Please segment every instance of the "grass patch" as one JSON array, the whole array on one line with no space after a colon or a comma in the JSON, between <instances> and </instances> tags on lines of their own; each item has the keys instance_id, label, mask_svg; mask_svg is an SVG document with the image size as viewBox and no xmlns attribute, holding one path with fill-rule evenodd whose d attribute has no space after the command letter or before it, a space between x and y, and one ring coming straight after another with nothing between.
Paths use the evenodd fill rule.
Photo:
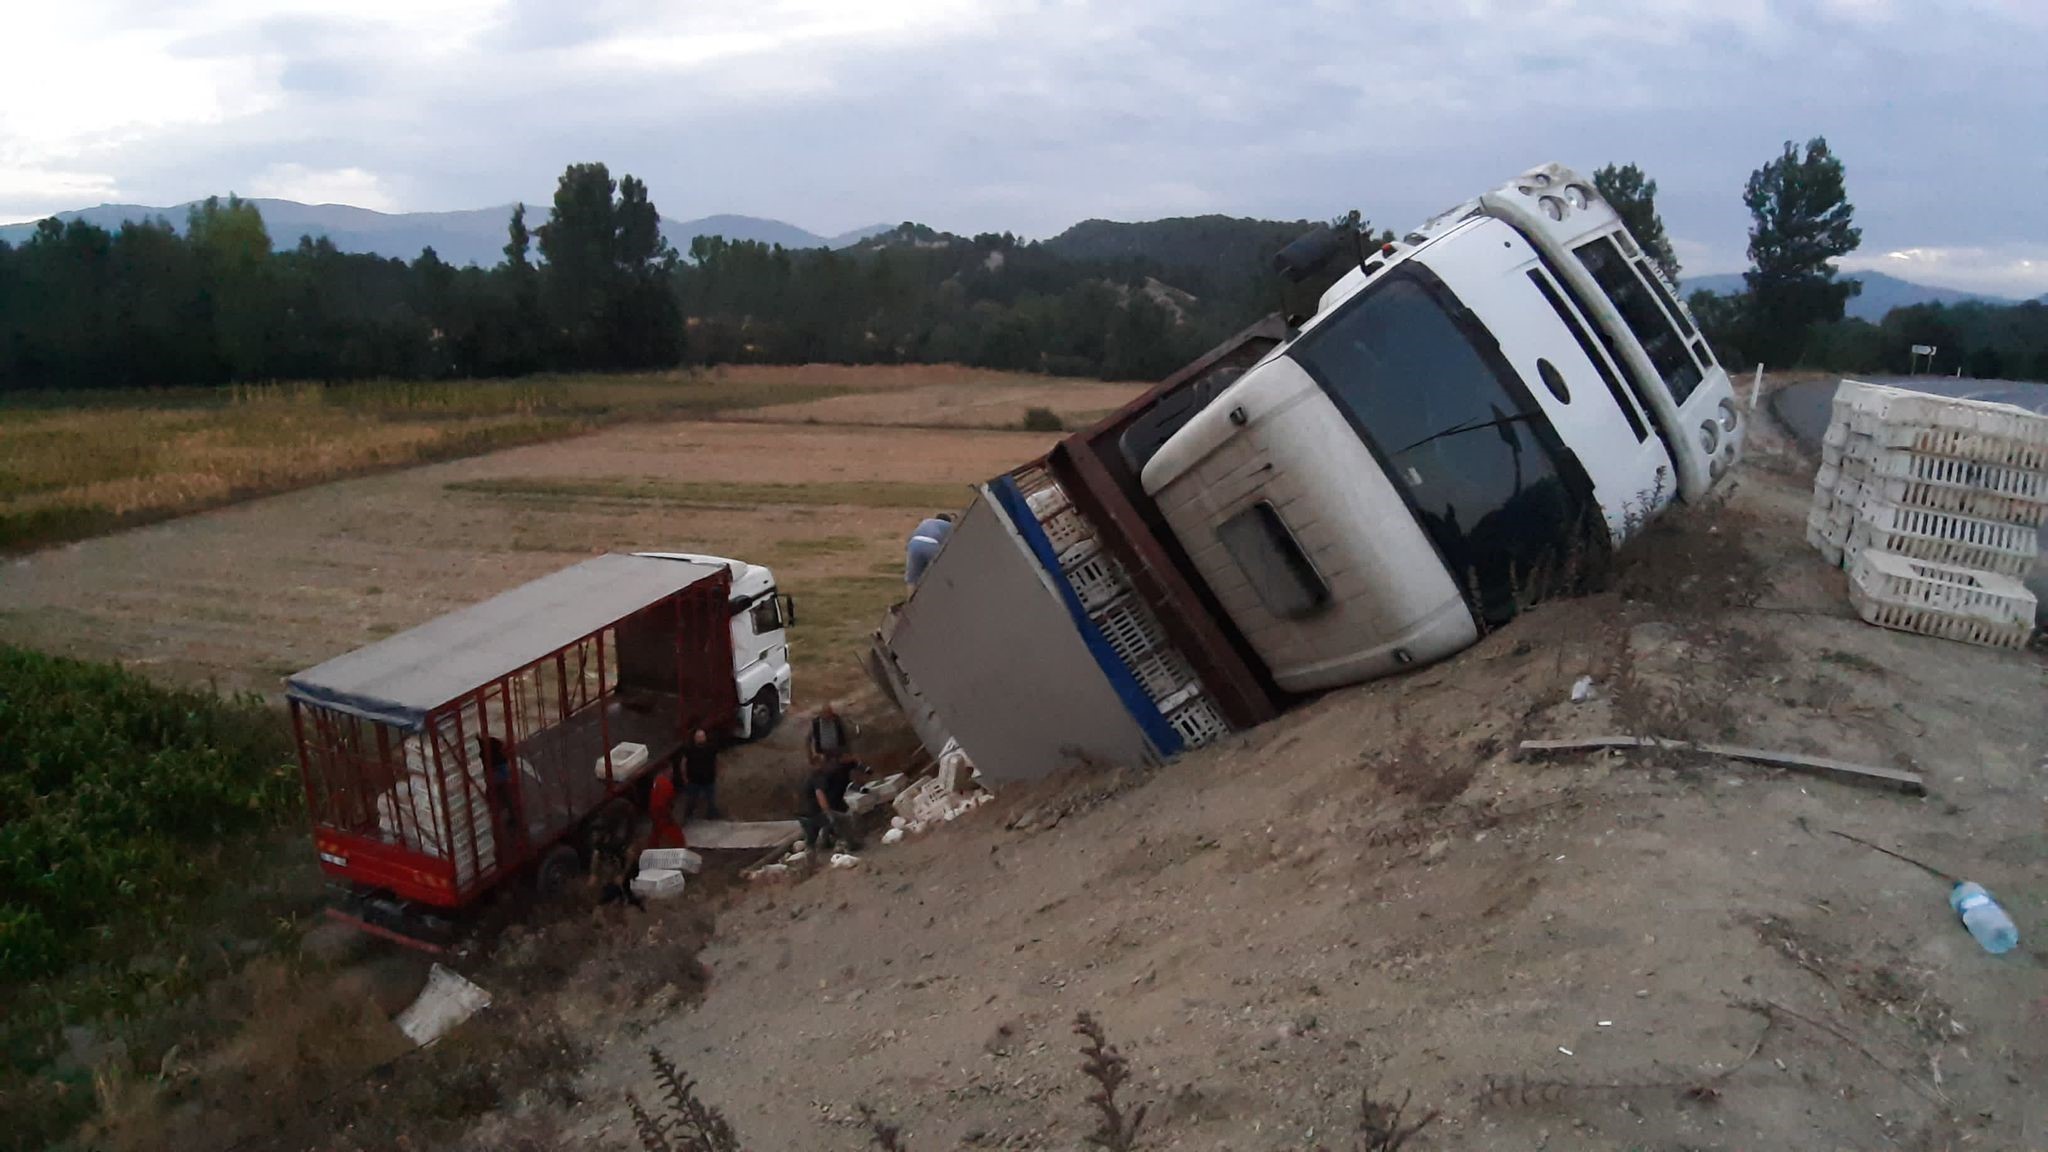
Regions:
<instances>
[{"instance_id":1,"label":"grass patch","mask_svg":"<svg viewBox=\"0 0 2048 1152\"><path fill-rule=\"evenodd\" d=\"M120 668L63 659L0 644L0 1096L14 1131L49 1136L66 1129L92 1101L90 1089L70 1090L34 1075L56 1054L62 1027L88 1020L122 1019L190 993L211 962L162 954L199 915L220 880L250 867L253 842L298 811L299 786L282 718L253 699L225 700L207 693L164 689ZM269 947L260 923L252 948Z\"/></svg>"},{"instance_id":2,"label":"grass patch","mask_svg":"<svg viewBox=\"0 0 2048 1152\"><path fill-rule=\"evenodd\" d=\"M773 544L769 560L763 561L772 567L786 565L806 558L839 556L861 551L867 547L868 542L858 537L839 535L785 540Z\"/></svg>"},{"instance_id":3,"label":"grass patch","mask_svg":"<svg viewBox=\"0 0 2048 1152\"><path fill-rule=\"evenodd\" d=\"M707 481L672 481L627 477L605 477L574 479L533 479L511 477L452 482L443 486L448 491L511 500L546 502L581 502L647 504L680 507L730 509L761 507L822 507L845 506L885 508L944 509L959 506L970 493L966 485L955 484L894 482L774 483Z\"/></svg>"},{"instance_id":4,"label":"grass patch","mask_svg":"<svg viewBox=\"0 0 2048 1152\"><path fill-rule=\"evenodd\" d=\"M0 551L25 550L328 480L565 437L623 421L691 419L773 404L801 402L864 389L861 375L788 371L680 372L656 375L539 377L510 381L310 383L156 392L9 395L0 403ZM876 376L867 387L888 387L890 381Z\"/></svg>"}]
</instances>

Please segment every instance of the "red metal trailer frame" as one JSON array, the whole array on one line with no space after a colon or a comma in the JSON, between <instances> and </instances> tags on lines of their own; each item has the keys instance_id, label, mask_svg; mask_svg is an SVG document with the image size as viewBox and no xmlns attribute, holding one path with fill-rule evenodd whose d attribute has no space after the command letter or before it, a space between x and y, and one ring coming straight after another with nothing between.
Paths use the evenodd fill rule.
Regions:
<instances>
[{"instance_id":1,"label":"red metal trailer frame","mask_svg":"<svg viewBox=\"0 0 2048 1152\"><path fill-rule=\"evenodd\" d=\"M723 734L738 714L730 635L729 574L724 567L609 555L290 678L287 691L316 849L324 872L364 893L384 893L433 909L458 910L576 835L594 814L624 797L666 760L696 727ZM454 663L468 634L497 657L547 645L530 658L425 707L417 701L437 644L454 644ZM576 599L579 585L625 569L625 563L670 566L629 572L644 590L648 573L681 584L590 628L603 603ZM395 698L414 691L412 706L380 699L365 668L382 660ZM631 766L614 762L613 751L623 741L646 745L647 759ZM549 581L564 612L532 611ZM353 662L323 679L322 671Z\"/></svg>"}]
</instances>

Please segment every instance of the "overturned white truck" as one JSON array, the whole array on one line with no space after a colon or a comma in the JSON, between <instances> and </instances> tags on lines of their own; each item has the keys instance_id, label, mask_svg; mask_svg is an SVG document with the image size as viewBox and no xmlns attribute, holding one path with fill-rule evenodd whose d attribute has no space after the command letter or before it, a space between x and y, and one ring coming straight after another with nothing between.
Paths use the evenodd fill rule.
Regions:
<instances>
[{"instance_id":1,"label":"overturned white truck","mask_svg":"<svg viewBox=\"0 0 2048 1152\"><path fill-rule=\"evenodd\" d=\"M1554 163L1533 170L1358 258L1299 323L1275 317L1248 328L1095 427L1066 438L1047 456L987 482L915 592L883 622L869 667L930 741L950 733L993 779L1031 777L1075 761L1121 763L1158 759L1273 716L1295 696L1442 660L1533 601L1577 587L1609 553L1674 500L1702 497L1739 456L1745 427L1728 378L1685 308L1589 181ZM1280 259L1284 272L1333 256L1349 244L1295 244Z\"/></svg>"}]
</instances>

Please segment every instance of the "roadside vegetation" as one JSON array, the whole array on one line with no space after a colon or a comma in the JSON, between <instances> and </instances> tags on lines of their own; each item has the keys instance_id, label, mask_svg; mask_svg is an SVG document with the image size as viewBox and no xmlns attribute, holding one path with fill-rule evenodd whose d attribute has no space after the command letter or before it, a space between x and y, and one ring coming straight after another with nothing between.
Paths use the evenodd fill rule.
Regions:
<instances>
[{"instance_id":1,"label":"roadside vegetation","mask_svg":"<svg viewBox=\"0 0 2048 1152\"><path fill-rule=\"evenodd\" d=\"M299 786L284 727L275 713L254 699L228 700L203 692L161 688L117 667L84 663L0 645L0 1118L29 1147L68 1128L93 1102L89 1067L73 1067L70 1080L41 1078L38 1073L59 1056L65 1027L109 1024L167 1004L196 989L221 957L200 951L172 956L211 889L230 876L246 876L263 836L299 810Z\"/></svg>"}]
</instances>

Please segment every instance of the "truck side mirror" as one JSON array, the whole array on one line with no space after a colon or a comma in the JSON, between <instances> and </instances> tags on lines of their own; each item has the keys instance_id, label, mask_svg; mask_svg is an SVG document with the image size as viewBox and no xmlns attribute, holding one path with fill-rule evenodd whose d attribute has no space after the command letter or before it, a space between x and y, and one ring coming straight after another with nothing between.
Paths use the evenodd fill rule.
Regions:
<instances>
[{"instance_id":1,"label":"truck side mirror","mask_svg":"<svg viewBox=\"0 0 2048 1152\"><path fill-rule=\"evenodd\" d=\"M795 625L797 621L794 597L784 593L781 597L782 616L785 627Z\"/></svg>"}]
</instances>

